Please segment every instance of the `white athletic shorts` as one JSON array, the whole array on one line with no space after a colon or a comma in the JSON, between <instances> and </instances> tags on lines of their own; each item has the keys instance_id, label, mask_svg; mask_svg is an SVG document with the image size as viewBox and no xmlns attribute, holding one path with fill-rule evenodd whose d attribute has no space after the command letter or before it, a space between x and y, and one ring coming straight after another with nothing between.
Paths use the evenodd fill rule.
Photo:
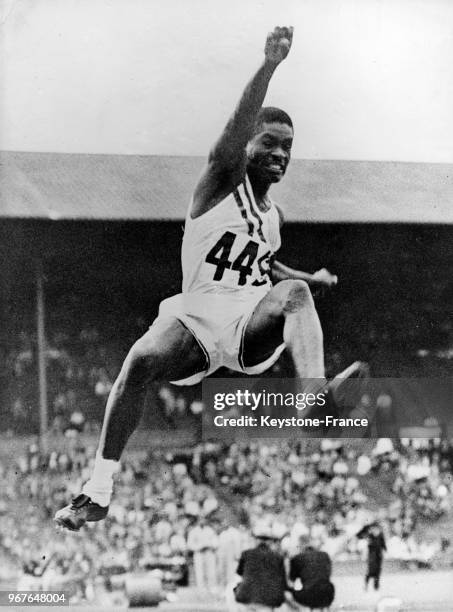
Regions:
<instances>
[{"instance_id":1,"label":"white athletic shorts","mask_svg":"<svg viewBox=\"0 0 453 612\"><path fill-rule=\"evenodd\" d=\"M207 359L208 365L207 369L188 378L171 382L178 385L193 385L223 366L242 373L250 375L261 374L275 363L285 348L283 343L275 351L272 356L261 363L251 367L244 367L243 362L243 340L246 326L259 301L263 298L263 294L247 295L245 301L243 294L214 294L188 293L176 295L161 302L159 309L159 318L170 317L175 317L193 334L203 351Z\"/></svg>"}]
</instances>

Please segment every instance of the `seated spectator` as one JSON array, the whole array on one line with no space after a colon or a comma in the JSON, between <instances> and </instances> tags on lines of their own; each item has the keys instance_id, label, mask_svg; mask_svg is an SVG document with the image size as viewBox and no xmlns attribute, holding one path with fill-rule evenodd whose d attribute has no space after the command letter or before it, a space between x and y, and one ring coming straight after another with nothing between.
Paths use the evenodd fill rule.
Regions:
<instances>
[{"instance_id":1,"label":"seated spectator","mask_svg":"<svg viewBox=\"0 0 453 612\"><path fill-rule=\"evenodd\" d=\"M257 547L242 552L236 572L242 579L234 590L236 602L240 604L254 604L263 607L259 609L271 611L282 605L285 599L285 592L287 588L285 568L283 556L274 550L272 544L275 540L272 532L265 526L257 526L254 535L257 540Z\"/></svg>"},{"instance_id":2,"label":"seated spectator","mask_svg":"<svg viewBox=\"0 0 453 612\"><path fill-rule=\"evenodd\" d=\"M311 608L320 608L329 607L334 600L335 592L335 588L331 581L332 564L328 554L317 549L314 544L307 538L303 536L300 540L301 552L295 556L290 561L290 566L289 579L296 584L301 583L302 589L292 589L292 593L295 601L301 605Z\"/></svg>"}]
</instances>

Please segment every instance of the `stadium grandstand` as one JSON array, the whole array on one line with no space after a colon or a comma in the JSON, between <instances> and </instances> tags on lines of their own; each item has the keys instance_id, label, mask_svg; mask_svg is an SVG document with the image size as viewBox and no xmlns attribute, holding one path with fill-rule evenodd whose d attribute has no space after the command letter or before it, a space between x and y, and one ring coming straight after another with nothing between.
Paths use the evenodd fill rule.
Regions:
<instances>
[{"instance_id":1,"label":"stadium grandstand","mask_svg":"<svg viewBox=\"0 0 453 612\"><path fill-rule=\"evenodd\" d=\"M365 524L378 520L383 527L388 549L383 582L395 586L402 575L419 575L419 603L403 609L434 611L448 609L444 575L452 567L453 437L451 410L453 359L453 207L453 166L445 164L295 160L284 183L272 195L283 207L287 223L283 228L282 260L310 271L325 266L339 277L338 289L316 303L324 329L327 366L332 373L357 358L369 362L373 378L408 380L378 388L360 400L375 402L383 415L390 406L408 430L374 423L371 437L365 440L243 441L231 444L200 440L202 410L201 389L155 385L150 389L143 424L131 443L117 478L117 494L108 519L77 536L55 532L50 518L89 474L107 395L129 347L151 324L161 300L181 290L180 247L187 203L203 162L203 158L6 152L0 153L0 412L0 584L31 590L65 588L74 604L124 607L142 588L146 576L149 601L162 599L161 609L224 612L223 590L232 577L231 540L248 547L253 524L260 520L281 528L283 553L293 555L301 533L311 535L332 557L339 586L336 604L346 610L371 610L377 601L370 592L363 601L361 575L366 549L357 534ZM201 575L190 535L202 517L214 532L212 552L215 571ZM284 355L269 376L293 377ZM434 594L429 571L444 579Z\"/></svg>"}]
</instances>

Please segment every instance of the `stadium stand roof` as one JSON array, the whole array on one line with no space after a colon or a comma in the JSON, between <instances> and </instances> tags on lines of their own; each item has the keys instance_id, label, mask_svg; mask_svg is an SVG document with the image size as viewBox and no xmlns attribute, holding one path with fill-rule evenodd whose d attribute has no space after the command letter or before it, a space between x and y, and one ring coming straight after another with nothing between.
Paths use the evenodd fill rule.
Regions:
<instances>
[{"instance_id":1,"label":"stadium stand roof","mask_svg":"<svg viewBox=\"0 0 453 612\"><path fill-rule=\"evenodd\" d=\"M194 157L2 152L0 156L0 216L14 218L129 220L183 219L191 192L204 162L204 158ZM453 164L430 164L391 162L325 161L293 160L284 181L272 189L273 198L281 204L287 221L324 222L393 222L416 223L453 223Z\"/></svg>"}]
</instances>

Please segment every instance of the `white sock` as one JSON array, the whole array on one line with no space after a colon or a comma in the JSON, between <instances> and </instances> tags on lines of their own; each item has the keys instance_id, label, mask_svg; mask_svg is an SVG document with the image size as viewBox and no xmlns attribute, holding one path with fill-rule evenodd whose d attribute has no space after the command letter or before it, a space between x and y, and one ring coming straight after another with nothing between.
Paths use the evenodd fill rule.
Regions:
<instances>
[{"instance_id":1,"label":"white sock","mask_svg":"<svg viewBox=\"0 0 453 612\"><path fill-rule=\"evenodd\" d=\"M99 452L96 455L94 468L90 479L85 484L82 489L82 493L90 497L92 501L104 507L109 505L113 489L113 475L120 470L120 465L119 461L104 459Z\"/></svg>"}]
</instances>

